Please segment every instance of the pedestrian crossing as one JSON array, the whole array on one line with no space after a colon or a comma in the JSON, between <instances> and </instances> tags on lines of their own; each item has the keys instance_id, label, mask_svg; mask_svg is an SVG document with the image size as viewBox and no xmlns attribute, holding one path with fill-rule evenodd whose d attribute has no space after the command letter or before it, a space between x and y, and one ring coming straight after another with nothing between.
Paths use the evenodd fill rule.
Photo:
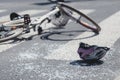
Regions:
<instances>
[{"instance_id":1,"label":"pedestrian crossing","mask_svg":"<svg viewBox=\"0 0 120 80\"><path fill-rule=\"evenodd\" d=\"M103 46L112 47L112 46L117 40L118 39L120 38L120 11L119 11L108 18L99 23L99 25L100 25L102 29L99 35L97 36L96 36L89 38L78 40L69 41L68 43L64 45L59 47L58 49L51 52L52 53L44 58L48 59L63 60L79 60L79 56L76 54L77 52L78 47L80 42L83 42L88 44L95 45ZM75 39L77 39L81 37L92 35L94 34L91 32L84 32L84 33L76 37Z\"/></svg>"},{"instance_id":2,"label":"pedestrian crossing","mask_svg":"<svg viewBox=\"0 0 120 80\"><path fill-rule=\"evenodd\" d=\"M8 41L4 43L0 43L0 52L2 52L17 45L21 43L22 43L22 42L10 44L6 44L12 41ZM20 12L22 11L16 13L23 15L24 14L29 14L31 16L42 13L48 11L46 10L37 10L33 9L35 10L28 10L24 11ZM5 16L0 17L0 22L2 22L10 20L9 17L9 15L5 15ZM0 13L7 11L5 10L0 10ZM26 36L29 35L28 33ZM32 32L33 32L33 31L32 30ZM30 32L30 34L31 34L31 33Z\"/></svg>"},{"instance_id":3,"label":"pedestrian crossing","mask_svg":"<svg viewBox=\"0 0 120 80\"><path fill-rule=\"evenodd\" d=\"M24 11L16 12L21 15L25 14L29 14L31 16L41 13L49 11L47 10L36 10L38 9L34 10L36 9L30 10L32 9ZM9 16L10 12L9 14L4 16L0 17L0 22L6 21L10 20ZM7 11L5 10L0 10L0 13Z\"/></svg>"},{"instance_id":4,"label":"pedestrian crossing","mask_svg":"<svg viewBox=\"0 0 120 80\"><path fill-rule=\"evenodd\" d=\"M79 38L89 37L88 36L94 35L94 33L92 32L85 32L75 37L74 40L68 41L67 43L63 44L57 46L57 49L49 50L47 51L49 52L46 56L41 56L43 57L42 59L46 61L47 60L55 60L57 62L58 59L58 63L56 63L54 65L59 64L59 61L62 62L62 61L65 62L65 63L58 65L58 66L64 65L60 68L64 68L62 67L67 64L69 65L69 63L65 61L67 61L68 59L69 62L78 60L80 59L77 53L77 50L80 42L102 46L112 47L116 41L117 40L120 38L120 26L119 28L120 22L120 11L118 11L100 22L99 25L100 25L102 29L99 35L90 38L82 39L79 40ZM29 60L30 62L39 58L40 55L39 55L33 51L28 51L33 48L30 48L24 52L19 53L19 52L15 55L16 59L13 59L13 61L11 57L11 62L16 61L17 57L18 58L20 62L21 61L19 65L21 65L23 61L24 62L25 62L24 64L28 66L29 66L25 61ZM26 41L11 43L10 44L8 43L12 41L8 41L4 43L0 43L0 54L3 53L1 54L7 53L3 51L5 51L9 52L11 48L17 47L17 46ZM41 10L31 9L33 10L20 11L17 13L21 14L25 14L29 13L32 17L34 15L43 13L49 11L47 10ZM84 9L80 10L80 11L88 15L93 13L97 10L92 9L82 10ZM5 20L9 19L9 15L4 15L6 16L0 17L0 22L1 21L2 21L1 19ZM107 72L106 71L108 70L109 72L109 69L105 65L106 74L103 70L103 75L104 73L106 76ZM103 67L98 68L98 65L97 68L95 66L95 72L97 69L102 70L104 66L103 64ZM49 63L45 63L41 61L42 63L40 65L42 64L44 67L46 64L49 65ZM33 31L32 33L24 35L22 36L25 37L26 35L28 36L33 34ZM7 11L8 10L0 10L0 13ZM36 42L34 43L44 46L41 44L44 44L46 46L44 43L39 44L40 43ZM118 77L114 80L119 80L120 78L120 77ZM90 68L91 72L93 72L93 70L91 70L91 67L87 67ZM33 18L39 17L41 16L36 16ZM86 68L85 66L85 70L90 70ZM12 66L12 67L16 69L14 66ZM40 69L42 69L38 67L40 66L36 66ZM78 65L77 68L80 68ZM45 41L41 41L39 42L43 42ZM43 52L43 54L39 53L42 55L44 54ZM35 47L37 48L40 46ZM31 70L31 67L27 67L30 68ZM70 72L69 75L71 76ZM49 24L48 27L50 27ZM33 45L37 46L35 44ZM51 46L52 45L48 46L51 47ZM26 49L25 47L24 51ZM10 49L9 50L9 51L6 50ZM83 69L79 70L82 71L82 70ZM65 74L67 72L66 70ZM51 49L54 47L50 48ZM33 50L35 49L34 47ZM53 63L52 66L54 63L54 61ZM82 68L84 69L83 66ZM101 71L100 73L102 74ZM95 75L94 73L93 76ZM46 40L45 42L47 42ZM15 64L11 64L13 65ZM26 71L25 69L24 71ZM29 48L29 45L28 46ZM17 53L17 50L16 51ZM13 54L14 56L14 53ZM51 66L51 63L50 64Z\"/></svg>"},{"instance_id":5,"label":"pedestrian crossing","mask_svg":"<svg viewBox=\"0 0 120 80\"><path fill-rule=\"evenodd\" d=\"M39 14L49 11L47 10L27 10L25 11L24 11L20 12L22 11L16 13L23 15L21 14L28 14L28 12L30 16L37 15L35 14ZM22 42L10 44L6 44L7 43L11 42L12 41L9 41L5 42L5 44L1 43L3 45L0 45L0 52L6 51L6 50L15 46L21 43L22 43ZM5 22L3 21L9 20L9 15L4 16L0 17L0 22ZM22 37L26 37L24 38L31 36L31 35L35 35L37 33L32 31L31 32L31 33L26 34L19 36ZM83 9L85 10L79 10L86 14L88 14L93 12L96 10L90 9L91 10L87 10ZM37 16L36 17L32 17L32 18L36 18L41 16ZM1 10L1 12L4 12L6 10ZM51 27L49 25L48 24L47 28ZM43 28L43 29L47 29L45 28L47 27Z\"/></svg>"},{"instance_id":6,"label":"pedestrian crossing","mask_svg":"<svg viewBox=\"0 0 120 80\"><path fill-rule=\"evenodd\" d=\"M5 9L1 9L0 12L1 14L1 12L5 12L6 10Z\"/></svg>"},{"instance_id":7,"label":"pedestrian crossing","mask_svg":"<svg viewBox=\"0 0 120 80\"><path fill-rule=\"evenodd\" d=\"M120 22L120 18L117 17L120 17L120 11L119 11L117 12L101 22L98 24L101 26L102 30L99 35L91 38L88 38L80 40L76 40L70 41L67 43L61 46L57 49L53 50L52 51L50 54L45 56L44 59L48 59L63 60L78 60L79 58L80 57L76 54L79 44L79 42L84 42L90 44L98 45L103 46L112 47L112 46L116 41L116 40L120 38L119 33L120 35L120 26L119 28L120 23L118 22ZM34 15L43 13L49 11L47 10L37 10L33 9L31 10L21 11L17 13L21 14L25 14L29 13L31 16ZM11 48L22 43L23 42L17 42L19 43L8 44L4 44L0 43L0 52L6 51L6 50ZM86 36L93 35L93 33L91 32L85 32L79 35L80 36L75 37L75 39ZM85 9L83 10L79 10L82 12L86 14L94 13L95 10L93 9L89 9L85 10ZM1 23L1 20L7 20L9 19L9 15L5 15L5 16L0 17L1 18L0 21ZM0 10L0 13L7 11L5 10ZM32 33L29 34L32 35ZM38 17L37 15L36 17Z\"/></svg>"}]
</instances>

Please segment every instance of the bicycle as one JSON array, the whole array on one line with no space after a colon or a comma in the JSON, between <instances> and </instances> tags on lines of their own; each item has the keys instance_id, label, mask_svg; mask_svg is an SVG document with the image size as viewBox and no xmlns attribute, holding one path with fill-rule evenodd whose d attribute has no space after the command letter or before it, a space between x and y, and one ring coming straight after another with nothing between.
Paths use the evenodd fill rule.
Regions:
<instances>
[{"instance_id":1,"label":"bicycle","mask_svg":"<svg viewBox=\"0 0 120 80\"><path fill-rule=\"evenodd\" d=\"M28 30L30 29L28 29L30 21L30 16L27 14L26 14L22 16L18 15L20 16L15 16L16 15L18 14L13 13L9 16L14 15L14 16L15 17L10 17L11 20L9 21L2 22L2 24L0 26L0 42L3 42L14 38L20 35L20 33L21 35L23 31L24 32L28 33Z\"/></svg>"},{"instance_id":2,"label":"bicycle","mask_svg":"<svg viewBox=\"0 0 120 80\"><path fill-rule=\"evenodd\" d=\"M89 29L95 33L95 34L99 34L99 33L101 29L99 25L89 17L83 13L77 10L76 9L69 6L65 4L61 3L57 3L57 4L53 9L53 10L39 18L34 19L30 19L30 16L28 14L23 16L24 17L17 18L20 16L15 17L17 16L13 17L18 19L12 20L10 21L2 24L2 26L8 27L12 28L10 27L16 26L16 28L15 29L11 29L7 31L8 30L1 30L0 32L1 34L1 31L6 32L8 32L2 36L4 37L0 37L0 42L9 40L18 36L25 30L23 29L29 30L29 29L33 28L35 32L37 28L38 34L41 34L43 30L41 26L41 24L42 24L46 21L48 22L46 23L51 23L55 25L55 26L59 28L60 27L64 27L69 21L70 20L74 21L88 29ZM31 28L30 27L31 25Z\"/></svg>"}]
</instances>

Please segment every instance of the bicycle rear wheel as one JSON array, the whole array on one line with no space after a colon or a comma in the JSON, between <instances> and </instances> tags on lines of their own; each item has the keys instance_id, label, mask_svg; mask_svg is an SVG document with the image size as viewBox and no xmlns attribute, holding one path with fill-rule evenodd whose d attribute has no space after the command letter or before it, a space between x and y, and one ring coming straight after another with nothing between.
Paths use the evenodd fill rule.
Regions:
<instances>
[{"instance_id":1,"label":"bicycle rear wheel","mask_svg":"<svg viewBox=\"0 0 120 80\"><path fill-rule=\"evenodd\" d=\"M20 19L14 20L6 22L1 25L5 26L9 26L7 27L14 26L23 26L24 24L24 19L22 18Z\"/></svg>"},{"instance_id":2,"label":"bicycle rear wheel","mask_svg":"<svg viewBox=\"0 0 120 80\"><path fill-rule=\"evenodd\" d=\"M70 17L70 19L71 19L76 22L80 24L86 28L92 30L94 33L99 34L99 33L101 29L99 25L93 20L89 17L83 13L67 5L58 3L58 5L59 9L65 13L66 15Z\"/></svg>"},{"instance_id":3,"label":"bicycle rear wheel","mask_svg":"<svg viewBox=\"0 0 120 80\"><path fill-rule=\"evenodd\" d=\"M14 30L10 30L0 31L0 42L4 42L8 40L12 39L18 36L23 32L23 28L18 28Z\"/></svg>"}]
</instances>

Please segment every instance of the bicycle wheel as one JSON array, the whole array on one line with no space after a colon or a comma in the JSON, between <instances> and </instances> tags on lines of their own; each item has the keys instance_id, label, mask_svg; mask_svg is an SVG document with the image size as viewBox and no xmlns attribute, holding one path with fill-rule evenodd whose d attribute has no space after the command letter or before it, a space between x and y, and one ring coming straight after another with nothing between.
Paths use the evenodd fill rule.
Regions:
<instances>
[{"instance_id":1,"label":"bicycle wheel","mask_svg":"<svg viewBox=\"0 0 120 80\"><path fill-rule=\"evenodd\" d=\"M18 36L23 32L23 28L18 28L14 30L12 30L8 29L3 31L0 31L0 42L3 42L14 38Z\"/></svg>"},{"instance_id":2,"label":"bicycle wheel","mask_svg":"<svg viewBox=\"0 0 120 80\"><path fill-rule=\"evenodd\" d=\"M20 19L14 20L3 23L3 26L9 26L7 27L14 26L23 26L24 24L24 19L22 18Z\"/></svg>"},{"instance_id":3,"label":"bicycle wheel","mask_svg":"<svg viewBox=\"0 0 120 80\"><path fill-rule=\"evenodd\" d=\"M92 30L94 33L99 34L99 33L101 29L99 25L89 17L83 13L67 5L58 3L58 8L64 13L68 16L71 17L69 18L76 22L80 24L86 28Z\"/></svg>"}]
</instances>

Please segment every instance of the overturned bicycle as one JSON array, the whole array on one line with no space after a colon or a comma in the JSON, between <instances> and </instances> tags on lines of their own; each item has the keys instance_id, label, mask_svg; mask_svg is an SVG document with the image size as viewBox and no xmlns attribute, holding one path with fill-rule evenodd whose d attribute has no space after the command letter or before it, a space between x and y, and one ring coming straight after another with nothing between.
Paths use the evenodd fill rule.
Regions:
<instances>
[{"instance_id":1,"label":"overturned bicycle","mask_svg":"<svg viewBox=\"0 0 120 80\"><path fill-rule=\"evenodd\" d=\"M43 27L45 27L40 25L44 24L51 23L57 27L60 28L58 27L63 27L67 24L69 20L71 20L77 23L90 30L96 34L100 34L99 33L101 29L99 25L94 21L86 15L83 13L65 4L61 3L57 3L53 10L46 14L47 15L43 15L43 16L38 18L32 19L31 18L29 15L30 14L20 15L16 13L11 13L10 16L10 21L4 22L1 23L0 28L0 42L3 42L14 38L20 35L22 35L22 33L29 33L31 28L32 30L33 28L33 30L38 32L38 34L41 34L43 30Z\"/></svg>"}]
</instances>

